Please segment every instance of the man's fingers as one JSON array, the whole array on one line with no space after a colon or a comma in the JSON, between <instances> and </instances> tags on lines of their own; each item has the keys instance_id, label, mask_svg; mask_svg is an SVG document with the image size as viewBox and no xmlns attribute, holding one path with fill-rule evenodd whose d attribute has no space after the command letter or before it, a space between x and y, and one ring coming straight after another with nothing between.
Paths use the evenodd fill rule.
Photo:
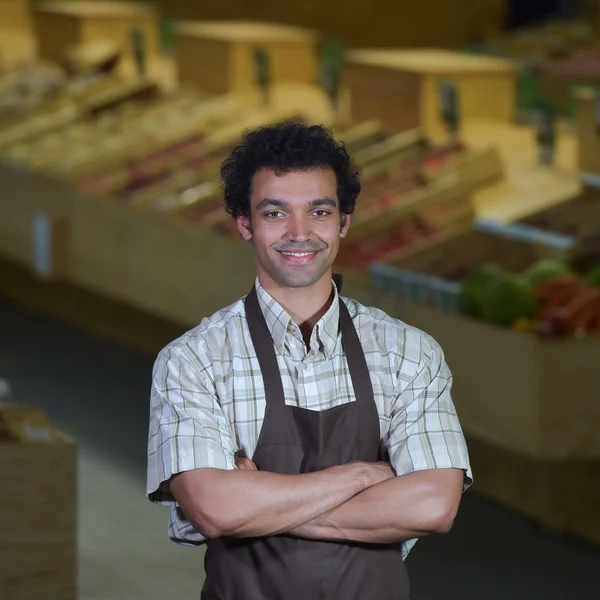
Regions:
<instances>
[{"instance_id":1,"label":"man's fingers","mask_svg":"<svg viewBox=\"0 0 600 600\"><path fill-rule=\"evenodd\" d=\"M237 468L241 470L258 470L256 466L252 460L248 458L243 457L240 457L235 460Z\"/></svg>"}]
</instances>

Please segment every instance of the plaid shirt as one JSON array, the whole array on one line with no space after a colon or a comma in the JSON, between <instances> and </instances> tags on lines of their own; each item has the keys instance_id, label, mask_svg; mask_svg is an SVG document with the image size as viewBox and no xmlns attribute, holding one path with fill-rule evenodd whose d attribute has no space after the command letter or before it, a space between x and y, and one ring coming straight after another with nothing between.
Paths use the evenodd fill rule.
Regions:
<instances>
[{"instance_id":1,"label":"plaid shirt","mask_svg":"<svg viewBox=\"0 0 600 600\"><path fill-rule=\"evenodd\" d=\"M173 474L203 467L235 469L234 454L241 449L251 458L257 444L265 411L265 393L259 365L245 318L244 301L240 300L220 311L164 348L158 355L153 371L148 451L147 496L151 501L171 507L169 534L171 541L186 545L197 545L206 541L189 523L170 494L166 483ZM390 460L398 475L424 469L457 468L465 470L465 489L472 481L467 448L451 397L452 378L440 347L430 336L389 316L379 309L367 307L343 297L359 335L371 377L379 418L381 436L389 452ZM299 329L288 314L257 282L258 299L274 342L282 378L286 404L313 410L324 410L354 400L353 387L341 343L337 289L331 307L315 326L307 349ZM403 555L407 555L416 540L404 542Z\"/></svg>"}]
</instances>

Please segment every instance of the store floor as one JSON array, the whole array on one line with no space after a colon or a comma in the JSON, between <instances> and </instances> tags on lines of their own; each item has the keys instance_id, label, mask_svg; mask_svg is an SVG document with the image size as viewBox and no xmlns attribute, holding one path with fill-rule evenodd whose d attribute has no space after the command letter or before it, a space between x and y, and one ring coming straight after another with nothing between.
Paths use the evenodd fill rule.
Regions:
<instances>
[{"instance_id":1,"label":"store floor","mask_svg":"<svg viewBox=\"0 0 600 600\"><path fill-rule=\"evenodd\" d=\"M16 400L42 405L52 420L77 438L80 450L80 600L198 599L202 580L202 550L177 547L166 539L167 511L145 500L145 461L151 357L140 355L33 313L0 298L0 376L10 381ZM464 498L456 524L450 535L420 540L407 562L412 580L412 600L538 600L598 600L600 585L600 549L543 531L528 521L469 492Z\"/></svg>"}]
</instances>

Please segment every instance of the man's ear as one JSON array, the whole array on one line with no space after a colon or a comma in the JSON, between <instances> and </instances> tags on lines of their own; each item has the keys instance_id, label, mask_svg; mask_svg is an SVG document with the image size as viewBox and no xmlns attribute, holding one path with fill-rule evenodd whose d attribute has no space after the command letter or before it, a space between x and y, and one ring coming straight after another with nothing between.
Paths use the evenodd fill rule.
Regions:
<instances>
[{"instance_id":1,"label":"man's ear","mask_svg":"<svg viewBox=\"0 0 600 600\"><path fill-rule=\"evenodd\" d=\"M342 214L341 219L341 224L340 237L343 238L346 236L350 225L350 215L344 214Z\"/></svg>"},{"instance_id":2,"label":"man's ear","mask_svg":"<svg viewBox=\"0 0 600 600\"><path fill-rule=\"evenodd\" d=\"M252 241L252 228L251 221L249 216L241 216L243 215L237 217L237 224L240 234L245 241Z\"/></svg>"}]
</instances>

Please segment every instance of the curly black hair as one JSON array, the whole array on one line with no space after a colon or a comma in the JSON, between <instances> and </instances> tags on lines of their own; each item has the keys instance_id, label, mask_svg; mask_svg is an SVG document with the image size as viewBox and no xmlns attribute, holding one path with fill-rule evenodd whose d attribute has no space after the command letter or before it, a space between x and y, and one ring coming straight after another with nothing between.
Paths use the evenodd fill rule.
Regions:
<instances>
[{"instance_id":1,"label":"curly black hair","mask_svg":"<svg viewBox=\"0 0 600 600\"><path fill-rule=\"evenodd\" d=\"M356 200L361 189L359 172L353 163L343 143L335 140L331 131L323 126L317 125L309 125L285 120L275 124L244 131L241 142L222 163L220 173L226 207L226 211L234 217L250 215L250 198L252 181L255 174L262 169L272 170L278 174L329 168L335 172L337 181L337 191L341 214L350 214L354 211Z\"/></svg>"}]
</instances>

